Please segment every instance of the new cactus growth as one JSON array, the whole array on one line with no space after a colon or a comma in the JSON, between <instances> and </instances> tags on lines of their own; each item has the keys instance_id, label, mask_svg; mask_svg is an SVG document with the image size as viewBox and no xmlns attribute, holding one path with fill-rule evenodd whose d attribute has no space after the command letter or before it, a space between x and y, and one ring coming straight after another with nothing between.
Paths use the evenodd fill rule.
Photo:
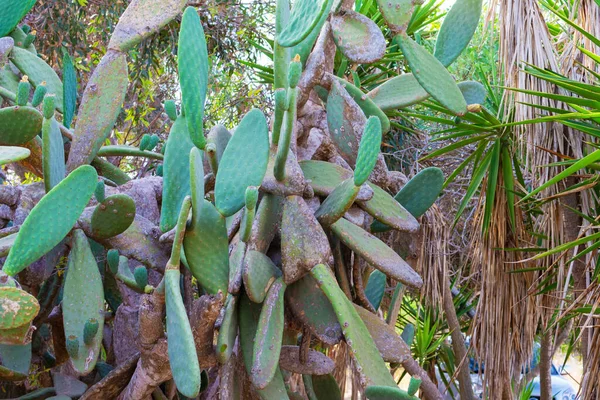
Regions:
<instances>
[{"instance_id":1,"label":"new cactus growth","mask_svg":"<svg viewBox=\"0 0 600 400\"><path fill-rule=\"evenodd\" d=\"M9 0L0 28L0 50L0 93L9 106L0 110L0 165L24 160L38 163L47 193L23 198L18 231L0 238L0 256L5 256L0 283L0 342L29 346L34 325L46 325L51 311L53 324L62 313L62 327L52 325L52 363L70 362L76 374L87 375L123 342L115 341L125 320L128 332L138 340L139 357L123 363L94 386L105 398L145 398L160 392L161 385L172 378L180 394L194 399L205 386L217 384L268 400L296 398L300 395L285 388L290 373L302 374L308 399L343 398L332 373L334 366L327 349L343 341L349 349L356 375L368 398L413 399L418 389L430 398L438 398L426 373L413 376L408 393L398 389L386 363L416 363L410 353L415 327L407 326L401 338L394 328L405 286L417 291L424 283L420 275L375 233L394 229L409 237L419 229L418 219L434 204L443 187L444 177L439 169L423 169L393 197L390 191L397 187L381 153L382 138L392 127L393 111L432 98L458 116L477 109L484 98L481 84L467 81L457 85L446 68L467 45L479 19L481 0L458 0L443 24L433 56L406 33L416 2L408 0L376 1L412 72L385 79L368 93L355 65L345 78L348 61L356 64L386 61L386 38L376 22L335 0L312 0L278 1L274 42L274 115L269 117L256 108L249 111L231 131L211 120L205 136L204 121L209 78L209 54L200 17L195 7L187 7L181 18L177 60L182 103L180 115L174 101L165 101L162 119L171 121L167 140L161 145L158 135L144 135L140 142L108 144L128 90L128 57L130 50L183 12L185 0L132 0L116 26L106 51L83 89L77 111L77 75L70 55L62 56L62 79L35 51L32 32L14 27L33 2ZM104 157L143 157L146 168L134 179ZM31 274L39 276L41 309L35 298L18 288L18 280ZM24 372L4 364L0 368L1 379L24 379ZM119 388L106 382L125 373L132 379ZM390 305L385 296L388 283L397 287ZM342 66L335 75L333 65L341 60ZM49 269L41 274L37 260ZM366 289L356 277L365 275Z\"/></svg>"}]
</instances>

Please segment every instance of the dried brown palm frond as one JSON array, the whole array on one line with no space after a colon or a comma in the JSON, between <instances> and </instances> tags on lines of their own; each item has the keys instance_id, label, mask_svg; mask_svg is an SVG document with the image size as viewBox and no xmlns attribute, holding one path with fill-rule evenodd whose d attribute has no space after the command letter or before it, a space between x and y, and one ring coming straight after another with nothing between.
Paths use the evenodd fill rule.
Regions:
<instances>
[{"instance_id":1,"label":"dried brown palm frond","mask_svg":"<svg viewBox=\"0 0 600 400\"><path fill-rule=\"evenodd\" d=\"M475 232L470 250L474 269L479 270L481 275L481 286L476 316L472 327L473 345L477 358L485 364L485 373L486 393L489 398L511 398L510 388L512 380L519 377L522 366L531 359L533 340L536 332L539 310L539 298L528 295L529 288L535 283L536 272L515 272L530 266L515 263L521 259L522 253L508 250L520 247L529 247L527 241L528 237L520 237L520 232L523 232L521 219L517 213L517 234L512 231L508 217L506 198L503 181L499 179L494 207L494 217L491 221L487 235L480 235L485 205L485 200L481 198L473 223Z\"/></svg>"},{"instance_id":2,"label":"dried brown palm frond","mask_svg":"<svg viewBox=\"0 0 600 400\"><path fill-rule=\"evenodd\" d=\"M595 332L590 343L590 347L591 351L589 355L589 359L597 361L588 364L588 368L585 369L581 389L581 398L588 400L596 400L600 399L600 329L597 325ZM595 324L598 325L598 322Z\"/></svg>"}]
</instances>

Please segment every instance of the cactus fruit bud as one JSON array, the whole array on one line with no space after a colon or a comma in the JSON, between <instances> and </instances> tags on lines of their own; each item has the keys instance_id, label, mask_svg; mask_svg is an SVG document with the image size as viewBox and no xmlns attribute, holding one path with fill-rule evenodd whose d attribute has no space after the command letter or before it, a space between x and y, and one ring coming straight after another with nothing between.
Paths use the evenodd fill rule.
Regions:
<instances>
[{"instance_id":1,"label":"cactus fruit bud","mask_svg":"<svg viewBox=\"0 0 600 400\"><path fill-rule=\"evenodd\" d=\"M87 345L91 345L93 342L94 338L98 332L99 324L98 320L94 318L90 318L85 324L84 326L83 335L84 343Z\"/></svg>"},{"instance_id":2,"label":"cactus fruit bud","mask_svg":"<svg viewBox=\"0 0 600 400\"><path fill-rule=\"evenodd\" d=\"M415 375L411 377L408 389L407 388L407 393L411 396L415 395L420 387L422 381L420 377Z\"/></svg>"},{"instance_id":3,"label":"cactus fruit bud","mask_svg":"<svg viewBox=\"0 0 600 400\"><path fill-rule=\"evenodd\" d=\"M136 284L137 284L140 289L144 290L145 288L148 284L148 274L147 270L144 266L140 266L134 269L134 276Z\"/></svg>"},{"instance_id":4,"label":"cactus fruit bud","mask_svg":"<svg viewBox=\"0 0 600 400\"><path fill-rule=\"evenodd\" d=\"M24 23L21 27L21 29L25 34L29 34L31 31L31 27L29 25L25 24Z\"/></svg>"},{"instance_id":5,"label":"cactus fruit bud","mask_svg":"<svg viewBox=\"0 0 600 400\"><path fill-rule=\"evenodd\" d=\"M290 64L288 72L288 80L290 88L296 88L299 82L302 72L302 64L299 55L296 55Z\"/></svg>"},{"instance_id":6,"label":"cactus fruit bud","mask_svg":"<svg viewBox=\"0 0 600 400\"><path fill-rule=\"evenodd\" d=\"M41 84L36 87L34 93L32 101L32 106L35 107L42 103L47 92L46 82L44 80Z\"/></svg>"},{"instance_id":7,"label":"cactus fruit bud","mask_svg":"<svg viewBox=\"0 0 600 400\"><path fill-rule=\"evenodd\" d=\"M158 144L160 139L157 134L153 134L150 138L149 145L147 149L148 151L152 151Z\"/></svg>"},{"instance_id":8,"label":"cactus fruit bud","mask_svg":"<svg viewBox=\"0 0 600 400\"><path fill-rule=\"evenodd\" d=\"M31 84L29 83L28 76L24 75L19 83L18 88L16 102L18 106L26 106L28 101L31 88Z\"/></svg>"},{"instance_id":9,"label":"cactus fruit bud","mask_svg":"<svg viewBox=\"0 0 600 400\"><path fill-rule=\"evenodd\" d=\"M36 32L34 31L30 32L32 33L27 34L27 35L23 43L23 47L26 48L30 46L34 41L36 37Z\"/></svg>"},{"instance_id":10,"label":"cactus fruit bud","mask_svg":"<svg viewBox=\"0 0 600 400\"><path fill-rule=\"evenodd\" d=\"M54 116L55 108L55 96L52 94L49 95L44 97L43 104L43 114L45 119L50 119Z\"/></svg>"},{"instance_id":11,"label":"cactus fruit bud","mask_svg":"<svg viewBox=\"0 0 600 400\"><path fill-rule=\"evenodd\" d=\"M208 143L205 149L205 150L207 154L210 166L213 173L216 177L218 170L217 148L214 143Z\"/></svg>"},{"instance_id":12,"label":"cactus fruit bud","mask_svg":"<svg viewBox=\"0 0 600 400\"><path fill-rule=\"evenodd\" d=\"M150 135L146 134L144 134L140 142L140 143L139 147L141 151L143 151L147 150L150 143Z\"/></svg>"},{"instance_id":13,"label":"cactus fruit bud","mask_svg":"<svg viewBox=\"0 0 600 400\"><path fill-rule=\"evenodd\" d=\"M174 101L172 100L166 100L164 104L165 113L166 113L169 119L173 122L177 119L178 115L176 105Z\"/></svg>"},{"instance_id":14,"label":"cactus fruit bud","mask_svg":"<svg viewBox=\"0 0 600 400\"><path fill-rule=\"evenodd\" d=\"M118 250L112 249L108 251L107 256L107 261L110 269L112 273L116 275L118 273L119 259L119 254Z\"/></svg>"},{"instance_id":15,"label":"cactus fruit bud","mask_svg":"<svg viewBox=\"0 0 600 400\"><path fill-rule=\"evenodd\" d=\"M95 197L99 204L105 200L105 185L104 181L99 181L96 186L96 188L94 192Z\"/></svg>"},{"instance_id":16,"label":"cactus fruit bud","mask_svg":"<svg viewBox=\"0 0 600 400\"><path fill-rule=\"evenodd\" d=\"M71 358L77 358L79 354L79 342L77 336L73 335L71 335L67 337L66 342L66 346L67 352Z\"/></svg>"}]
</instances>

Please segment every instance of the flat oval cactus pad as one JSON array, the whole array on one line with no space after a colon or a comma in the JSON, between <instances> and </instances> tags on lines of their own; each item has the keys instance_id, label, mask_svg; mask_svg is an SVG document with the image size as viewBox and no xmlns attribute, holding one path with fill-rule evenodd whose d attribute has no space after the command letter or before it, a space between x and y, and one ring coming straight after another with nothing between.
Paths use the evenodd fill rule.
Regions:
<instances>
[{"instance_id":1,"label":"flat oval cactus pad","mask_svg":"<svg viewBox=\"0 0 600 400\"><path fill-rule=\"evenodd\" d=\"M124 194L117 194L108 197L96 207L91 218L91 226L94 237L103 238L109 238L120 234L127 230L134 220L136 211L136 205L132 198Z\"/></svg>"},{"instance_id":2,"label":"flat oval cactus pad","mask_svg":"<svg viewBox=\"0 0 600 400\"><path fill-rule=\"evenodd\" d=\"M39 111L34 108L26 106L14 106L0 109L0 145L13 146L25 144L39 134L42 128L43 117Z\"/></svg>"},{"instance_id":3,"label":"flat oval cactus pad","mask_svg":"<svg viewBox=\"0 0 600 400\"><path fill-rule=\"evenodd\" d=\"M16 328L26 324L32 321L38 313L40 308L39 304L36 298L23 290L15 287L0 287L0 330Z\"/></svg>"}]
</instances>

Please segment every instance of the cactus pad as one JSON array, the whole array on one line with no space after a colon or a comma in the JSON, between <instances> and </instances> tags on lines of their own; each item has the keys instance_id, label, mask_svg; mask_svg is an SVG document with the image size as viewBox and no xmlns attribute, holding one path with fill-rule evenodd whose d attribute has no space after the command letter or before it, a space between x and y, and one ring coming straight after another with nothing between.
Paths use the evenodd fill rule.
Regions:
<instances>
[{"instance_id":1,"label":"cactus pad","mask_svg":"<svg viewBox=\"0 0 600 400\"><path fill-rule=\"evenodd\" d=\"M203 131L204 104L206 97L208 77L208 55L205 36L198 13L194 7L187 7L182 17L178 47L178 66L183 105L188 122L191 141L199 148L203 150L206 142Z\"/></svg>"},{"instance_id":2,"label":"cactus pad","mask_svg":"<svg viewBox=\"0 0 600 400\"><path fill-rule=\"evenodd\" d=\"M63 57L63 108L63 125L69 129L75 113L77 97L77 75L71 58L65 50Z\"/></svg>"},{"instance_id":3,"label":"cactus pad","mask_svg":"<svg viewBox=\"0 0 600 400\"><path fill-rule=\"evenodd\" d=\"M297 281L310 271L316 264L328 263L332 255L327 236L303 198L296 196L290 196L285 199L281 229L281 248L284 280L288 284Z\"/></svg>"},{"instance_id":4,"label":"cactus pad","mask_svg":"<svg viewBox=\"0 0 600 400\"><path fill-rule=\"evenodd\" d=\"M446 16L440 29L437 39L434 55L444 66L448 66L454 62L469 44L477 28L482 10L482 0L458 0L454 4Z\"/></svg>"},{"instance_id":5,"label":"cactus pad","mask_svg":"<svg viewBox=\"0 0 600 400\"><path fill-rule=\"evenodd\" d=\"M14 276L56 246L70 231L92 196L97 183L97 174L92 166L82 166L73 172L44 196L32 210L22 225L3 267L3 271L9 275Z\"/></svg>"},{"instance_id":6,"label":"cactus pad","mask_svg":"<svg viewBox=\"0 0 600 400\"><path fill-rule=\"evenodd\" d=\"M377 0L377 3L382 14L388 26L396 33L406 31L407 28L412 16L414 7L415 1L411 0Z\"/></svg>"},{"instance_id":7,"label":"cactus pad","mask_svg":"<svg viewBox=\"0 0 600 400\"><path fill-rule=\"evenodd\" d=\"M253 361L253 351L257 330L259 317L261 313L261 305L252 302L243 293L240 298L239 323L239 334L243 360L248 374L251 374ZM283 376L277 367L274 377L264 389L257 391L262 400L282 399L281 400L289 399L283 379Z\"/></svg>"},{"instance_id":8,"label":"cactus pad","mask_svg":"<svg viewBox=\"0 0 600 400\"><path fill-rule=\"evenodd\" d=\"M349 300L339 287L336 280L325 265L318 265L310 272L331 303L336 313L339 322L342 327L344 336L351 351L350 352L357 366L357 369L361 377L361 383L363 387L370 385L378 385L396 387L397 385L394 380L379 353L364 323Z\"/></svg>"},{"instance_id":9,"label":"cactus pad","mask_svg":"<svg viewBox=\"0 0 600 400\"><path fill-rule=\"evenodd\" d=\"M405 34L401 34L396 37L400 47L414 75L421 85L431 96L454 114L460 116L466 114L467 110L467 105L463 96L454 79L442 64L432 55L425 49Z\"/></svg>"},{"instance_id":10,"label":"cactus pad","mask_svg":"<svg viewBox=\"0 0 600 400\"><path fill-rule=\"evenodd\" d=\"M210 131L208 135L208 142L213 143L216 148L216 158L219 163L225 150L232 136L230 132L222 125L215 125Z\"/></svg>"},{"instance_id":11,"label":"cactus pad","mask_svg":"<svg viewBox=\"0 0 600 400\"><path fill-rule=\"evenodd\" d=\"M312 395L314 395L317 400L325 399L330 400L342 400L343 398L339 387L335 379L330 373L326 375L303 375L304 384L312 389ZM314 400L314 398L310 399Z\"/></svg>"},{"instance_id":12,"label":"cactus pad","mask_svg":"<svg viewBox=\"0 0 600 400\"><path fill-rule=\"evenodd\" d=\"M40 112L33 108L26 106L22 107L18 106L0 108L0 145L9 145L7 146L21 145L27 143L40 133L42 126L43 118Z\"/></svg>"},{"instance_id":13,"label":"cactus pad","mask_svg":"<svg viewBox=\"0 0 600 400\"><path fill-rule=\"evenodd\" d=\"M383 298L385 291L386 282L386 278L385 274L378 270L376 270L371 273L365 288L365 294L367 298L373 307L376 311L379 307Z\"/></svg>"},{"instance_id":14,"label":"cactus pad","mask_svg":"<svg viewBox=\"0 0 600 400\"><path fill-rule=\"evenodd\" d=\"M11 32L17 25L22 18L26 15L36 2L36 0L6 0L3 3L2 13L3 12L2 18L0 21L0 37L4 36Z\"/></svg>"},{"instance_id":15,"label":"cactus pad","mask_svg":"<svg viewBox=\"0 0 600 400\"><path fill-rule=\"evenodd\" d=\"M310 274L306 276L290 285L286 290L285 296L287 306L292 315L310 329L311 333L323 342L332 345L338 343L342 337L342 329L336 317L336 315L330 303L327 298L319 288L314 278Z\"/></svg>"},{"instance_id":16,"label":"cactus pad","mask_svg":"<svg viewBox=\"0 0 600 400\"><path fill-rule=\"evenodd\" d=\"M16 162L25 159L30 156L30 150L26 148L16 147L0 146L0 166L6 164Z\"/></svg>"},{"instance_id":17,"label":"cactus pad","mask_svg":"<svg viewBox=\"0 0 600 400\"><path fill-rule=\"evenodd\" d=\"M373 191L373 197L367 201L358 201L359 206L366 211L378 221L380 221L379 225L384 223L393 228L404 232L414 232L418 230L419 224L415 217L404 208L396 199L379 187L373 184L367 183ZM373 228L376 224L372 224L372 232L376 232Z\"/></svg>"},{"instance_id":18,"label":"cactus pad","mask_svg":"<svg viewBox=\"0 0 600 400\"><path fill-rule=\"evenodd\" d=\"M408 286L417 288L422 286L423 282L421 278L403 259L379 239L357 226L342 218L331 226L333 232L343 243L364 259L371 265L384 273L391 278L401 282Z\"/></svg>"},{"instance_id":19,"label":"cactus pad","mask_svg":"<svg viewBox=\"0 0 600 400\"><path fill-rule=\"evenodd\" d=\"M0 287L0 330L4 330L16 328L30 323L38 314L40 307L36 298L23 290L15 287ZM2 336L1 331L0 336Z\"/></svg>"},{"instance_id":20,"label":"cactus pad","mask_svg":"<svg viewBox=\"0 0 600 400\"><path fill-rule=\"evenodd\" d=\"M420 84L412 73L408 73L397 76L386 81L382 84L371 91L367 95L374 103L384 111L407 107L421 102L430 97L426 90Z\"/></svg>"},{"instance_id":21,"label":"cactus pad","mask_svg":"<svg viewBox=\"0 0 600 400\"><path fill-rule=\"evenodd\" d=\"M336 222L350 209L360 190L360 187L355 186L353 177L352 179L348 179L339 185L334 190L323 202L315 214L315 216L321 224L328 226Z\"/></svg>"},{"instance_id":22,"label":"cactus pad","mask_svg":"<svg viewBox=\"0 0 600 400\"><path fill-rule=\"evenodd\" d=\"M226 364L233 353L236 338L238 331L237 296L230 294L228 294L225 306L225 312L218 335L216 349L216 354L218 361L222 364Z\"/></svg>"},{"instance_id":23,"label":"cactus pad","mask_svg":"<svg viewBox=\"0 0 600 400\"><path fill-rule=\"evenodd\" d=\"M228 240L225 219L210 202L203 200L199 211L194 204L192 224L186 231L183 246L188 264L193 275L209 294L215 294L220 291L226 293L228 288L229 264Z\"/></svg>"},{"instance_id":24,"label":"cactus pad","mask_svg":"<svg viewBox=\"0 0 600 400\"><path fill-rule=\"evenodd\" d=\"M259 389L264 389L272 380L278 368L282 340L284 327L284 294L286 286L282 278L278 278L270 287L262 307L258 322L256 335L253 350L253 357L252 370L250 375L252 383Z\"/></svg>"},{"instance_id":25,"label":"cactus pad","mask_svg":"<svg viewBox=\"0 0 600 400\"><path fill-rule=\"evenodd\" d=\"M296 0L293 5L291 12L290 19L288 23L277 37L277 42L284 47L291 47L297 45L308 36L318 23L324 13L328 13L333 2L332 0Z\"/></svg>"},{"instance_id":26,"label":"cactus pad","mask_svg":"<svg viewBox=\"0 0 600 400\"><path fill-rule=\"evenodd\" d=\"M356 186L360 186L364 184L370 175L374 168L378 158L382 139L381 124L379 119L375 117L370 117L366 123L359 147L354 176L354 183Z\"/></svg>"},{"instance_id":27,"label":"cactus pad","mask_svg":"<svg viewBox=\"0 0 600 400\"><path fill-rule=\"evenodd\" d=\"M78 344L78 356L71 355L71 362L77 372L84 375L93 370L101 349L104 318L104 296L102 280L95 258L92 252L87 238L81 230L74 230L72 241L72 249L69 257L67 274L65 279L62 306L65 337L75 336ZM91 338L85 334L86 326L90 320L95 320L99 326L95 329L96 334ZM84 341L84 337L88 339L89 345ZM95 330L88 327L88 331Z\"/></svg>"},{"instance_id":28,"label":"cactus pad","mask_svg":"<svg viewBox=\"0 0 600 400\"><path fill-rule=\"evenodd\" d=\"M465 100L468 105L475 104L484 104L487 96L487 91L485 87L481 83L474 81L465 81L458 84L459 88L461 91Z\"/></svg>"},{"instance_id":29,"label":"cactus pad","mask_svg":"<svg viewBox=\"0 0 600 400\"><path fill-rule=\"evenodd\" d=\"M180 393L190 398L194 398L198 395L200 388L200 370L193 335L183 302L180 289L180 271L173 269L168 269L165 273L166 319L169 359L174 381Z\"/></svg>"},{"instance_id":30,"label":"cactus pad","mask_svg":"<svg viewBox=\"0 0 600 400\"><path fill-rule=\"evenodd\" d=\"M368 400L418 400L418 397L413 396L402 390L397 387L379 386L370 386L365 389L365 395Z\"/></svg>"},{"instance_id":31,"label":"cactus pad","mask_svg":"<svg viewBox=\"0 0 600 400\"><path fill-rule=\"evenodd\" d=\"M124 194L115 194L104 199L95 209L91 218L91 225L93 237L104 239L116 236L122 233L129 228L135 218L136 210L136 205L132 198Z\"/></svg>"},{"instance_id":32,"label":"cactus pad","mask_svg":"<svg viewBox=\"0 0 600 400\"><path fill-rule=\"evenodd\" d=\"M270 286L277 278L281 276L281 272L265 254L252 250L247 252L244 262L243 279L244 287L250 300L256 303L262 303Z\"/></svg>"},{"instance_id":33,"label":"cactus pad","mask_svg":"<svg viewBox=\"0 0 600 400\"><path fill-rule=\"evenodd\" d=\"M351 10L342 10L340 14L334 15L331 19L331 27L334 41L339 49L348 60L354 63L368 64L373 63L379 60L384 56L386 49L386 41L381 31L375 22L366 16Z\"/></svg>"},{"instance_id":34,"label":"cactus pad","mask_svg":"<svg viewBox=\"0 0 600 400\"><path fill-rule=\"evenodd\" d=\"M113 32L109 43L108 48L115 49L126 52L132 48L147 37L156 32L174 18L179 15L186 2L182 0L156 1L155 0L136 0L129 3L127 8L120 18L118 23Z\"/></svg>"},{"instance_id":35,"label":"cactus pad","mask_svg":"<svg viewBox=\"0 0 600 400\"><path fill-rule=\"evenodd\" d=\"M2 364L0 367L0 380L15 381L27 379L32 356L31 343L27 344L19 345L10 345L0 344L0 359Z\"/></svg>"},{"instance_id":36,"label":"cactus pad","mask_svg":"<svg viewBox=\"0 0 600 400\"><path fill-rule=\"evenodd\" d=\"M384 361L394 363L402 363L411 357L411 353L410 349L397 333L394 327L387 324L376 315L365 309L355 304L354 306L357 312L365 324L378 350Z\"/></svg>"},{"instance_id":37,"label":"cactus pad","mask_svg":"<svg viewBox=\"0 0 600 400\"><path fill-rule=\"evenodd\" d=\"M154 152L147 150L142 150L135 147L124 145L108 145L100 148L97 155L103 157L120 156L143 157L150 159L162 160L165 158L162 154ZM148 145L152 145L152 136L147 136L149 141Z\"/></svg>"},{"instance_id":38,"label":"cactus pad","mask_svg":"<svg viewBox=\"0 0 600 400\"><path fill-rule=\"evenodd\" d=\"M175 121L172 127L167 141L164 161L163 166L163 189L160 226L161 231L166 232L175 227L184 198L190 194L190 161L189 157L190 151L194 146L190 138L187 121L187 117L181 116Z\"/></svg>"},{"instance_id":39,"label":"cactus pad","mask_svg":"<svg viewBox=\"0 0 600 400\"><path fill-rule=\"evenodd\" d=\"M326 108L329 133L340 154L349 164L354 165L359 147L359 136L363 129L366 119L363 112L360 108L339 82L334 80L330 91L327 100Z\"/></svg>"},{"instance_id":40,"label":"cactus pad","mask_svg":"<svg viewBox=\"0 0 600 400\"><path fill-rule=\"evenodd\" d=\"M352 176L352 172L342 167L335 164L323 161L311 160L300 161L300 166L306 179L314 191L317 196L327 196L341 183Z\"/></svg>"},{"instance_id":41,"label":"cactus pad","mask_svg":"<svg viewBox=\"0 0 600 400\"><path fill-rule=\"evenodd\" d=\"M62 104L63 100L63 85L59 77L49 65L38 56L25 49L19 47L15 47L9 56L11 60L23 74L28 76L30 82L36 87L42 84L42 82L46 82L47 92L56 96L56 105L59 112L63 112Z\"/></svg>"},{"instance_id":42,"label":"cactus pad","mask_svg":"<svg viewBox=\"0 0 600 400\"><path fill-rule=\"evenodd\" d=\"M359 88L339 77L331 75L331 78L337 80L356 103L364 113L366 117L375 116L381 120L382 132L384 134L388 132L390 128L390 123L389 119L383 111Z\"/></svg>"},{"instance_id":43,"label":"cactus pad","mask_svg":"<svg viewBox=\"0 0 600 400\"><path fill-rule=\"evenodd\" d=\"M42 152L42 160L44 176L44 184L47 192L63 180L66 174L65 165L65 156L63 139L58 123L53 116L49 119L44 118L42 129L42 139L43 143Z\"/></svg>"},{"instance_id":44,"label":"cactus pad","mask_svg":"<svg viewBox=\"0 0 600 400\"><path fill-rule=\"evenodd\" d=\"M215 206L223 216L227 217L233 215L245 205L245 191L248 186L260 186L265 175L269 158L269 142L267 122L263 113L257 109L253 109L244 116L223 154L216 178L215 189Z\"/></svg>"},{"instance_id":45,"label":"cactus pad","mask_svg":"<svg viewBox=\"0 0 600 400\"><path fill-rule=\"evenodd\" d=\"M126 57L124 53L109 51L96 67L84 91L77 116L77 121L66 170L70 171L81 165L90 163L111 132L119 114L124 101L128 85L128 74Z\"/></svg>"}]
</instances>

